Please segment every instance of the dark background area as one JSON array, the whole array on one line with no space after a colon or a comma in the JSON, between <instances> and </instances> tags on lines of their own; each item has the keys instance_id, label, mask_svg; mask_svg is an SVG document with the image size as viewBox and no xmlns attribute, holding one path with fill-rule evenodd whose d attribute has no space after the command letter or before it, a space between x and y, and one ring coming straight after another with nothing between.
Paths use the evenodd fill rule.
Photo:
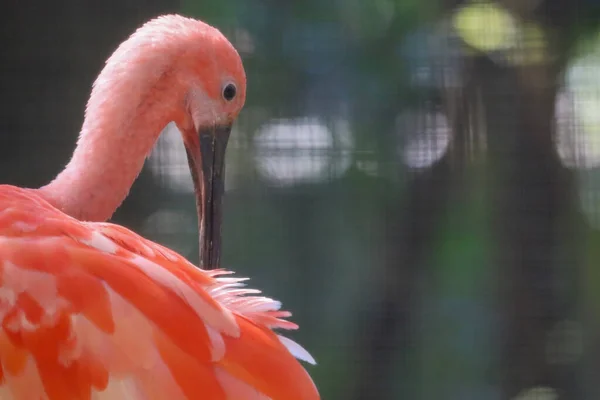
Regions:
<instances>
[{"instance_id":1,"label":"dark background area","mask_svg":"<svg viewBox=\"0 0 600 400\"><path fill-rule=\"evenodd\" d=\"M292 336L313 354L320 365L308 368L325 399L600 399L600 211L600 67L599 2L588 0L507 0L494 2L397 0L291 0L150 1L54 2L7 0L0 14L0 182L30 187L48 183L70 159L91 85L109 54L139 25L158 14L175 12L197 17L220 28L240 51L248 73L247 103L234 130L228 156L223 265L252 278L251 285L284 302L302 328ZM197 261L197 235L194 203L183 148L173 127L167 128L129 197L112 219Z\"/></svg>"}]
</instances>

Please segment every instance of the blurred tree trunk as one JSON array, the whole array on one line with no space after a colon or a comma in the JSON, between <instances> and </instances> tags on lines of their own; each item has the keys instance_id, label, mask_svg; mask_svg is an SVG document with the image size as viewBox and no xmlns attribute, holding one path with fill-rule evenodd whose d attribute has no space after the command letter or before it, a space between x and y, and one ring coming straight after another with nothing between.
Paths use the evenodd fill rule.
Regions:
<instances>
[{"instance_id":1,"label":"blurred tree trunk","mask_svg":"<svg viewBox=\"0 0 600 400\"><path fill-rule=\"evenodd\" d=\"M498 277L500 286L499 298L503 315L503 358L501 362L502 398L511 398L522 391L537 386L546 386L557 389L565 399L580 398L575 380L564 378L573 377L574 365L564 366L552 364L548 356L548 335L559 322L571 316L574 299L566 296L563 287L572 288L574 282L560 282L565 276L558 273L563 267L561 253L566 251L573 241L564 233L574 230L568 224L572 219L576 206L573 176L560 163L553 139L555 102L558 86L558 71L555 65L548 64L532 67L503 68L485 59L479 59L475 64L475 79L481 90L483 112L488 139L488 152L493 171L489 188L493 190L492 198L494 209ZM577 260L571 260L569 277L577 277Z\"/></svg>"},{"instance_id":2,"label":"blurred tree trunk","mask_svg":"<svg viewBox=\"0 0 600 400\"><path fill-rule=\"evenodd\" d=\"M416 366L403 363L415 346L415 310L418 294L416 290L422 277L428 274L429 258L438 228L452 191L461 189L462 157L457 154L465 147L458 145L452 152L447 154L427 172L415 174L400 193L408 197L408 202L394 196L382 208L382 225L385 232L385 239L380 245L384 255L384 268L374 292L381 294L368 308L371 312L363 317L360 340L357 346L360 364L352 393L355 400L387 398L390 393L400 393L400 398L419 399L419 390L416 384L418 378ZM464 119L455 121L461 133ZM400 369L395 363L399 360L404 360ZM465 139L461 136L454 139L459 142ZM403 204L401 209L397 204Z\"/></svg>"},{"instance_id":3,"label":"blurred tree trunk","mask_svg":"<svg viewBox=\"0 0 600 400\"><path fill-rule=\"evenodd\" d=\"M147 0L131 1L111 0L90 3L71 0L57 2L37 1L23 2L8 0L3 3L3 11L0 17L1 40L0 79L0 168L0 182L32 187L40 186L50 181L70 159L83 118L85 106L93 81L103 66L105 60L121 41L146 20L159 14L176 10L179 4L177 0ZM153 183L142 176L124 207L137 210L123 215L140 216L150 205L142 195L149 189L136 190Z\"/></svg>"},{"instance_id":4,"label":"blurred tree trunk","mask_svg":"<svg viewBox=\"0 0 600 400\"><path fill-rule=\"evenodd\" d=\"M581 261L577 256L582 250L575 237L583 237L586 228L580 218L575 217L578 208L574 175L563 167L556 152L553 134L555 117L554 110L562 64L568 51L564 46L555 61L534 66L501 66L484 57L465 56L467 86L462 93L445 93L452 109L454 143L450 151L430 173L419 176L407 187L410 200L405 211L392 207L383 213L389 241L383 245L389 254L385 266L386 273L382 280L378 307L382 312L366 318L363 340L359 345L361 365L357 378L356 399L381 398L394 380L410 381L410 377L394 377L391 372L399 354L402 361L412 339L410 311L414 305L414 288L424 266L423 257L431 250L432 236L440 209L448 198L448 185L457 185L468 154L463 150L472 147L467 131L473 128L487 137L486 155L490 168L486 172L494 239L496 265L481 266L498 270L498 299L501 318L499 377L492 377L490 383L500 383L501 399L509 399L529 389L540 386L553 388L565 399L584 398L577 376L580 360L560 364L548 358L548 335L562 321L573 318L577 312L575 289ZM416 391L406 388L401 395L419 399ZM565 262L569 262L569 274L560 274ZM484 121L479 126L469 127L469 121Z\"/></svg>"}]
</instances>

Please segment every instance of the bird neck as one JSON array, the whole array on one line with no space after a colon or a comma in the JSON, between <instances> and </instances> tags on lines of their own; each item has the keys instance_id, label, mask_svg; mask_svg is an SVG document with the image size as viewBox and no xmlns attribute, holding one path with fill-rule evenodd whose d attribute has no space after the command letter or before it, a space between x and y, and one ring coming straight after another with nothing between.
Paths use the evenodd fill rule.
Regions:
<instances>
[{"instance_id":1,"label":"bird neck","mask_svg":"<svg viewBox=\"0 0 600 400\"><path fill-rule=\"evenodd\" d=\"M186 92L190 85L182 85L184 79L181 72L176 72L176 62L183 53L181 46L174 45L171 38L177 36L149 28L140 28L118 47L109 58L93 85L86 109L86 115L75 152L65 169L49 184L39 189L39 193L53 205L73 217L89 221L103 221L109 219L124 200L162 130L171 120L179 123L183 120Z\"/></svg>"},{"instance_id":2,"label":"bird neck","mask_svg":"<svg viewBox=\"0 0 600 400\"><path fill-rule=\"evenodd\" d=\"M109 219L127 196L132 185L141 171L145 160L150 153L163 128L171 121L164 103L159 107L155 106L156 102L152 101L137 107L132 118L116 118L114 114L109 115L100 110L94 115L88 114L84 123L76 149L70 161L63 171L49 184L39 189L40 194L55 207L75 218L86 221L105 221Z\"/></svg>"}]
</instances>

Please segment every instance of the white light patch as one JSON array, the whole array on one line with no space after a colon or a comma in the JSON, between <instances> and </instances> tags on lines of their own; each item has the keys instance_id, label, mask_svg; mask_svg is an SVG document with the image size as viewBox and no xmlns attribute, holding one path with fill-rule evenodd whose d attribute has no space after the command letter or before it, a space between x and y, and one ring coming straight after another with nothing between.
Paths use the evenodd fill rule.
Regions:
<instances>
[{"instance_id":1,"label":"white light patch","mask_svg":"<svg viewBox=\"0 0 600 400\"><path fill-rule=\"evenodd\" d=\"M254 143L256 151L255 160L258 171L263 177L272 183L284 186L293 185L301 183L315 183L343 175L351 165L351 151L353 146L352 138L346 121L339 121L330 127L326 125L317 118L299 118L297 119L284 119L274 120L262 126L255 136Z\"/></svg>"},{"instance_id":2,"label":"white light patch","mask_svg":"<svg viewBox=\"0 0 600 400\"><path fill-rule=\"evenodd\" d=\"M186 193L193 193L194 189L181 134L174 122L170 122L164 129L160 135L158 140L152 153L148 159L148 163L153 174L158 178L161 185Z\"/></svg>"},{"instance_id":3,"label":"white light patch","mask_svg":"<svg viewBox=\"0 0 600 400\"><path fill-rule=\"evenodd\" d=\"M190 171L182 135L175 123L171 122L164 128L157 141L152 153L148 158L148 164L152 173L160 185L171 190L181 193L194 193L194 187ZM230 191L234 186L235 180L230 179L230 176L235 175L237 166L235 158L228 155L235 146L234 139L240 135L237 131L237 125L234 125L230 136L228 150L226 154L225 183L225 192Z\"/></svg>"},{"instance_id":4,"label":"white light patch","mask_svg":"<svg viewBox=\"0 0 600 400\"><path fill-rule=\"evenodd\" d=\"M400 116L397 121L397 128L400 134L403 138L403 145L401 149L402 157L407 166L414 169L418 169L429 168L443 157L449 147L451 134L449 124L444 114L437 112L419 112L409 112Z\"/></svg>"},{"instance_id":5,"label":"white light patch","mask_svg":"<svg viewBox=\"0 0 600 400\"><path fill-rule=\"evenodd\" d=\"M600 68L600 54L593 53L575 60L567 69L565 77L565 88L559 92L556 99L555 110L557 127L556 140L556 149L561 161L566 167L574 169L589 169L598 167L600 163L600 115L597 111L600 106L600 78L597 73Z\"/></svg>"}]
</instances>

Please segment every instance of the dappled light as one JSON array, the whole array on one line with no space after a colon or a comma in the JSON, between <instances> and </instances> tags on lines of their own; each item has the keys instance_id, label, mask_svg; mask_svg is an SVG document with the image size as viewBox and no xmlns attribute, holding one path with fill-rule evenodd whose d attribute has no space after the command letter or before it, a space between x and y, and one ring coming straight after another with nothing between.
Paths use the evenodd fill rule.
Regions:
<instances>
[{"instance_id":1,"label":"dappled light","mask_svg":"<svg viewBox=\"0 0 600 400\"><path fill-rule=\"evenodd\" d=\"M564 164L571 168L580 168L587 169L596 167L600 165L600 112L600 76L598 72L600 68L600 42L597 42L598 47L575 59L567 68L565 75L565 89L557 96L557 118L558 122L557 143L558 151Z\"/></svg>"},{"instance_id":2,"label":"dappled light","mask_svg":"<svg viewBox=\"0 0 600 400\"><path fill-rule=\"evenodd\" d=\"M485 54L498 63L509 65L532 65L550 62L551 54L544 29L538 24L515 16L510 10L502 6L500 2L476 1L467 3L456 10L453 16L453 27L466 44L474 50Z\"/></svg>"},{"instance_id":3,"label":"dappled light","mask_svg":"<svg viewBox=\"0 0 600 400\"><path fill-rule=\"evenodd\" d=\"M351 165L351 151L352 139L348 130L342 123L334 124L331 128L315 118L305 118L307 119L271 121L261 127L254 137L255 160L257 168L262 177L272 184L285 186L303 183L317 183L341 176Z\"/></svg>"},{"instance_id":4,"label":"dappled light","mask_svg":"<svg viewBox=\"0 0 600 400\"><path fill-rule=\"evenodd\" d=\"M183 143L181 139L181 134L175 123L169 123L165 128L148 160L150 168L153 174L162 186L178 191L191 193L194 189L191 177L188 173L188 164Z\"/></svg>"},{"instance_id":5,"label":"dappled light","mask_svg":"<svg viewBox=\"0 0 600 400\"><path fill-rule=\"evenodd\" d=\"M420 169L430 167L444 156L448 148L451 139L451 132L446 118L442 113L428 112L409 112L399 117L397 123L397 128L403 139L403 144L401 147L401 152L404 162L409 168Z\"/></svg>"}]
</instances>

